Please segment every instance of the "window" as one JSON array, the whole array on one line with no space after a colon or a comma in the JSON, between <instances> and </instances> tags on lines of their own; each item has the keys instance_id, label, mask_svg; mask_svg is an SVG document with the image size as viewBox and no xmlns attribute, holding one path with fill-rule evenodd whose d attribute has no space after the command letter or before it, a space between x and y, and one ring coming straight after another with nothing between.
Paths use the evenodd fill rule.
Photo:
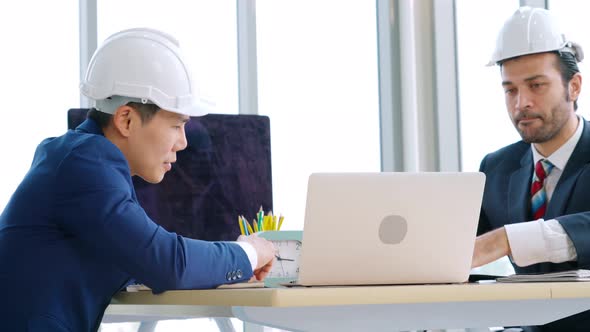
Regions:
<instances>
[{"instance_id":1,"label":"window","mask_svg":"<svg viewBox=\"0 0 590 332\"><path fill-rule=\"evenodd\" d=\"M463 171L478 171L480 162L485 155L507 145L519 141L520 137L512 125L506 110L499 68L495 66L486 67L495 47L497 35L506 19L519 7L519 0L491 0L481 1L457 0L456 4L458 69L459 73L459 90L462 167Z\"/></svg>"},{"instance_id":2,"label":"window","mask_svg":"<svg viewBox=\"0 0 590 332\"><path fill-rule=\"evenodd\" d=\"M2 135L0 143L3 159L0 183L0 212L4 208L10 197L30 167L36 146L45 138L62 135L67 129L67 109L79 107L79 52L78 5L67 2L24 1L20 2L3 2L0 6L0 27L4 46L0 63L2 102L3 113L0 128Z\"/></svg>"},{"instance_id":3,"label":"window","mask_svg":"<svg viewBox=\"0 0 590 332\"><path fill-rule=\"evenodd\" d=\"M97 3L98 44L100 45L107 37L116 32L129 28L146 27L157 29L170 34L179 41L195 80L205 98L215 103L216 107L215 113L227 113L234 114L238 112L236 4L234 0L203 0L193 1L171 0L166 2L153 0L130 0L126 1L102 0Z\"/></svg>"},{"instance_id":4,"label":"window","mask_svg":"<svg viewBox=\"0 0 590 332\"><path fill-rule=\"evenodd\" d=\"M292 1L258 0L257 5L257 26L259 114L267 115L271 118L274 212L286 215L284 229L303 229L307 179L310 173L322 171L380 171L380 161L377 43L376 26L376 2L360 0L343 2L335 0L315 0Z\"/></svg>"},{"instance_id":5,"label":"window","mask_svg":"<svg viewBox=\"0 0 590 332\"><path fill-rule=\"evenodd\" d=\"M478 171L480 162L485 155L507 145L519 141L520 137L511 123L504 102L504 97L499 69L497 66L486 67L495 47L497 35L506 19L519 7L519 0L488 0L484 1L456 0L456 20L459 85L459 89L462 171ZM475 270L474 273L504 274L510 274L514 271L507 258L505 257L497 261Z\"/></svg>"},{"instance_id":6,"label":"window","mask_svg":"<svg viewBox=\"0 0 590 332\"><path fill-rule=\"evenodd\" d=\"M579 0L562 0L558 1L550 1L549 8L555 15L558 19L565 34L567 39L575 42L581 45L586 55L584 61L578 64L580 70L584 79L588 78L587 64L590 56L590 35L583 29L587 16L583 14L590 10L590 3ZM583 80L583 88L578 101L578 109L577 113L583 116L586 120L590 120L590 91L587 79Z\"/></svg>"}]
</instances>

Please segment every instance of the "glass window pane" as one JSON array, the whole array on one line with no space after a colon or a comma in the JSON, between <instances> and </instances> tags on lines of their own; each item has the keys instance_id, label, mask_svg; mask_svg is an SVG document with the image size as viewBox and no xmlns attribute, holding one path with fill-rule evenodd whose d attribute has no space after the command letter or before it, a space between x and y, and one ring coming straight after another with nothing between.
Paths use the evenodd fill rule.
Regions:
<instances>
[{"instance_id":1,"label":"glass window pane","mask_svg":"<svg viewBox=\"0 0 590 332\"><path fill-rule=\"evenodd\" d=\"M486 67L494 50L497 36L504 22L519 6L519 0L456 0L456 20L459 85L460 118L462 167L463 171L477 171L481 161L485 155L507 145L519 141L520 137L511 123L506 109L499 68L496 66ZM481 268L474 269L473 273L506 275L515 273L507 257L502 258ZM480 14L485 7L485 15Z\"/></svg>"},{"instance_id":2,"label":"glass window pane","mask_svg":"<svg viewBox=\"0 0 590 332\"><path fill-rule=\"evenodd\" d=\"M274 212L286 215L284 229L302 229L308 176L311 172L326 171L380 171L380 154L376 10L374 1L301 0L293 1L259 0L257 4L257 25L259 113L271 117Z\"/></svg>"},{"instance_id":3,"label":"glass window pane","mask_svg":"<svg viewBox=\"0 0 590 332\"><path fill-rule=\"evenodd\" d=\"M590 9L590 2L581 0L561 0L557 1L550 1L549 8L557 17L568 40L573 41L582 46L586 57L583 62L578 64L580 70L583 76L587 80L583 80L583 88L578 100L578 108L577 113L581 115L586 119L590 119L590 85L588 80L588 63L590 56L590 36L585 28L587 19L587 14Z\"/></svg>"},{"instance_id":4,"label":"glass window pane","mask_svg":"<svg viewBox=\"0 0 590 332\"><path fill-rule=\"evenodd\" d=\"M0 3L0 28L4 45L0 62L2 105L3 112L0 124L0 148L3 158L0 175L0 211L2 211L8 200L30 167L35 149L42 139L63 134L67 128L67 109L79 107L79 53L78 2L22 1L11 1Z\"/></svg>"},{"instance_id":5,"label":"glass window pane","mask_svg":"<svg viewBox=\"0 0 590 332\"><path fill-rule=\"evenodd\" d=\"M497 35L504 22L519 6L519 0L456 0L456 7L459 87L462 169L466 171L475 171L479 169L479 164L485 155L502 147L520 140L519 136L509 119L504 102L504 98L499 68L496 66L486 67L495 47ZM480 14L485 7L485 15Z\"/></svg>"},{"instance_id":6,"label":"glass window pane","mask_svg":"<svg viewBox=\"0 0 590 332\"><path fill-rule=\"evenodd\" d=\"M204 97L214 102L217 108L215 113L238 113L236 8L235 0L198 0L193 1L171 0L167 1L147 0L129 0L125 1L107 0L100 0L98 4L98 40L99 44L111 34L128 28L147 27L161 30L170 34L178 39L191 69L194 79L199 86Z\"/></svg>"}]
</instances>

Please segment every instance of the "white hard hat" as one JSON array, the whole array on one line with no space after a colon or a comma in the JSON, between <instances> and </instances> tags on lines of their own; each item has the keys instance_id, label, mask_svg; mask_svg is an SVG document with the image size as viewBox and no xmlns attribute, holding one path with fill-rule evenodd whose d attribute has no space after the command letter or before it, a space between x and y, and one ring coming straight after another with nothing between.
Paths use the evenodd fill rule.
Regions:
<instances>
[{"instance_id":1,"label":"white hard hat","mask_svg":"<svg viewBox=\"0 0 590 332\"><path fill-rule=\"evenodd\" d=\"M162 32L152 29L141 28L121 31L109 37L95 52L90 62L84 79L80 85L81 92L95 102L95 107L101 111L112 114L119 106L131 101L139 101L143 103L152 103L165 110L191 116L199 116L207 114L210 108L207 102L201 99L197 88L192 80L180 50L178 42L172 37Z\"/></svg>"},{"instance_id":2,"label":"white hard hat","mask_svg":"<svg viewBox=\"0 0 590 332\"><path fill-rule=\"evenodd\" d=\"M494 65L501 61L523 55L556 51L572 53L578 62L583 61L583 52L581 46L575 43L568 41L562 31L556 18L546 9L525 6L519 8L504 24L497 38L496 47L488 66Z\"/></svg>"}]
</instances>

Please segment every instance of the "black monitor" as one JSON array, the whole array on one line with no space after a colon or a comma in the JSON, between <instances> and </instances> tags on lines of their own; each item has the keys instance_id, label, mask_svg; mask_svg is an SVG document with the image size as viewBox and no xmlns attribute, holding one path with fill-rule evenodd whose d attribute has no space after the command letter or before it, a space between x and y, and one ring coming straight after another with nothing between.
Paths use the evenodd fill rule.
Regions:
<instances>
[{"instance_id":1,"label":"black monitor","mask_svg":"<svg viewBox=\"0 0 590 332\"><path fill-rule=\"evenodd\" d=\"M168 230L187 237L205 240L235 240L239 235L238 215L245 215L250 221L262 205L265 211L272 211L272 187L269 117L256 115L238 115L210 114L202 117L194 117L186 124L187 148L177 153L177 161L159 184L149 184L137 176L133 178L134 184L139 201L151 219ZM88 109L69 109L68 114L68 128L73 129L85 120Z\"/></svg>"}]
</instances>

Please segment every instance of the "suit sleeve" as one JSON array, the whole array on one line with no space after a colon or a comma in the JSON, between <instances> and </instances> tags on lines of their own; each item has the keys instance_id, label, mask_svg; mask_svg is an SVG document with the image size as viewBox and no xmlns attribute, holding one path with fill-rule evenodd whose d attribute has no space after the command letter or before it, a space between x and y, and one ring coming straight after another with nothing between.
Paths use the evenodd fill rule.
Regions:
<instances>
[{"instance_id":1,"label":"suit sleeve","mask_svg":"<svg viewBox=\"0 0 590 332\"><path fill-rule=\"evenodd\" d=\"M167 231L153 222L133 197L133 189L126 162L117 156L109 156L104 154L74 150L61 164L57 174L58 194L54 197L57 222L69 233L83 241L86 247L132 277L152 288L156 293L172 289L195 289L212 288L222 284L249 280L253 274L251 265L245 252L239 245L231 242L209 242L185 238Z\"/></svg>"},{"instance_id":2,"label":"suit sleeve","mask_svg":"<svg viewBox=\"0 0 590 332\"><path fill-rule=\"evenodd\" d=\"M586 269L590 269L590 211L562 216L556 218L559 222L571 240L575 248L577 254L578 268Z\"/></svg>"},{"instance_id":3,"label":"suit sleeve","mask_svg":"<svg viewBox=\"0 0 590 332\"><path fill-rule=\"evenodd\" d=\"M484 192L484 197L482 201L482 206L480 209L480 214L477 232L477 236L484 234L492 230L492 228L485 213L483 206L483 204L485 201L485 190ZM485 167L487 156L485 156L480 165L479 171L485 173ZM488 181L488 177L486 175L486 182Z\"/></svg>"}]
</instances>

